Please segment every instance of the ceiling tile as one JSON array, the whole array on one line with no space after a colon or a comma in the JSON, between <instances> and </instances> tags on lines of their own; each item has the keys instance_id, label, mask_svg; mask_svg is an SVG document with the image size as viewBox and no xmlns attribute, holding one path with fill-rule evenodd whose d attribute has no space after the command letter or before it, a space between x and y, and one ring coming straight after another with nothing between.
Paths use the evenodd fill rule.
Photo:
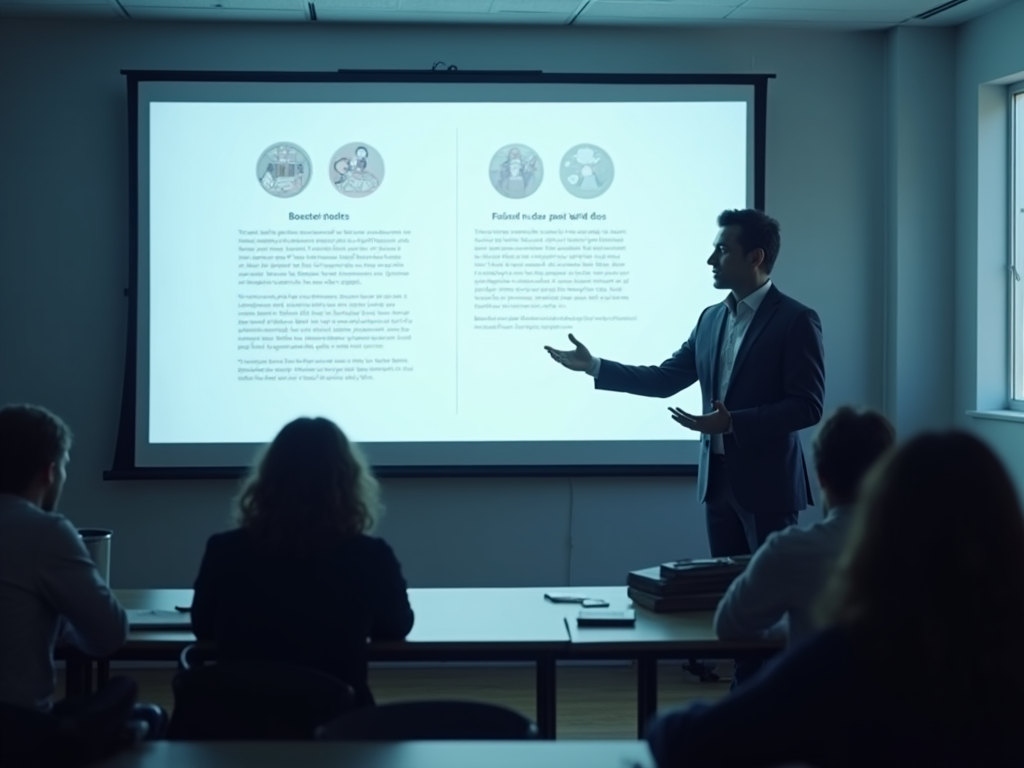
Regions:
<instances>
[{"instance_id":1,"label":"ceiling tile","mask_svg":"<svg viewBox=\"0 0 1024 768\"><path fill-rule=\"evenodd\" d=\"M0 5L5 6L22 6L29 8L40 6L59 6L64 7L87 6L111 6L115 5L107 0L1 0Z\"/></svg>"},{"instance_id":2,"label":"ceiling tile","mask_svg":"<svg viewBox=\"0 0 1024 768\"><path fill-rule=\"evenodd\" d=\"M399 6L402 11L436 13L488 13L493 0L400 0Z\"/></svg>"},{"instance_id":3,"label":"ceiling tile","mask_svg":"<svg viewBox=\"0 0 1024 768\"><path fill-rule=\"evenodd\" d=\"M137 20L163 20L226 21L230 22L245 21L307 21L306 10L225 8L193 8L182 6L173 6L139 5L125 4L124 8L131 18Z\"/></svg>"},{"instance_id":4,"label":"ceiling tile","mask_svg":"<svg viewBox=\"0 0 1024 768\"><path fill-rule=\"evenodd\" d=\"M678 20L723 19L739 5L738 0L732 0L729 6L719 5L666 2L659 0L593 0L577 18L577 24L583 21L595 21L599 19L630 19L650 21L659 20Z\"/></svg>"},{"instance_id":5,"label":"ceiling tile","mask_svg":"<svg viewBox=\"0 0 1024 768\"><path fill-rule=\"evenodd\" d=\"M806 10L784 9L750 8L743 6L728 15L728 21L764 21L845 24L851 25L862 24L897 24L906 19L905 13L899 11L875 10Z\"/></svg>"},{"instance_id":6,"label":"ceiling tile","mask_svg":"<svg viewBox=\"0 0 1024 768\"><path fill-rule=\"evenodd\" d=\"M916 25L942 26L957 25L986 14L1002 6L1009 4L1016 0L969 0L963 3L926 20L911 19L910 23ZM931 0L928 10L941 4L942 0Z\"/></svg>"},{"instance_id":7,"label":"ceiling tile","mask_svg":"<svg viewBox=\"0 0 1024 768\"><path fill-rule=\"evenodd\" d=\"M322 9L318 2L316 5L318 21L332 22L331 21L364 23L419 24L489 24L534 25L543 26L564 24L568 18L567 14L513 12L485 13L415 12L401 10L347 10L336 8Z\"/></svg>"},{"instance_id":8,"label":"ceiling tile","mask_svg":"<svg viewBox=\"0 0 1024 768\"><path fill-rule=\"evenodd\" d=\"M306 0L120 0L125 7L142 8L172 8L203 9L216 11L223 10L264 10L268 11L291 10L304 10L308 7Z\"/></svg>"},{"instance_id":9,"label":"ceiling tile","mask_svg":"<svg viewBox=\"0 0 1024 768\"><path fill-rule=\"evenodd\" d=\"M748 0L739 4L745 9L762 9L795 10L812 12L847 11L890 11L908 16L916 15L944 1L945 0Z\"/></svg>"},{"instance_id":10,"label":"ceiling tile","mask_svg":"<svg viewBox=\"0 0 1024 768\"><path fill-rule=\"evenodd\" d=\"M0 17L88 17L111 18L125 18L119 8L102 0L93 0L89 2L69 2L69 0L56 0L52 2L0 2Z\"/></svg>"},{"instance_id":11,"label":"ceiling tile","mask_svg":"<svg viewBox=\"0 0 1024 768\"><path fill-rule=\"evenodd\" d=\"M591 0L590 6L597 4L617 4L627 6L631 6L651 4L655 4L668 7L677 7L696 6L732 8L742 5L746 0Z\"/></svg>"},{"instance_id":12,"label":"ceiling tile","mask_svg":"<svg viewBox=\"0 0 1024 768\"><path fill-rule=\"evenodd\" d=\"M581 0L494 0L491 9L492 13L510 12L519 13L536 13L559 14L566 16L574 14L581 5Z\"/></svg>"},{"instance_id":13,"label":"ceiling tile","mask_svg":"<svg viewBox=\"0 0 1024 768\"><path fill-rule=\"evenodd\" d=\"M397 9L399 4L399 0L314 0L318 13L321 9L326 10L340 10L344 9L353 10L380 10Z\"/></svg>"}]
</instances>

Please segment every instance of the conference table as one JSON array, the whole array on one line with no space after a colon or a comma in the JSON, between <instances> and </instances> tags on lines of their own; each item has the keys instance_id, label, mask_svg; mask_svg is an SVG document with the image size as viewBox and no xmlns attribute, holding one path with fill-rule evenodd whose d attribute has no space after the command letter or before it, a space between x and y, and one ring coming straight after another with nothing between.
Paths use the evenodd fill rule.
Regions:
<instances>
[{"instance_id":1,"label":"conference table","mask_svg":"<svg viewBox=\"0 0 1024 768\"><path fill-rule=\"evenodd\" d=\"M580 659L631 660L637 663L637 720L639 737L657 707L657 663L663 659L765 657L780 649L777 641L721 641L714 635L711 612L660 614L632 605L624 587L561 587L553 588L415 588L408 591L416 619L413 629L404 641L370 643L370 661L514 661L534 663L536 670L536 719L541 738L556 738L556 664L558 660ZM197 642L190 629L184 626L179 629L132 629L124 647L108 659L91 659L76 652L65 652L68 694L92 690L94 663L98 668L98 682L108 677L110 660L151 661L176 661L185 646ZM552 603L544 598L545 593L568 591L606 600L612 609L634 608L637 620L634 627L577 627L576 620L580 605ZM128 609L173 611L176 606L190 606L193 590L166 589L114 590L119 600Z\"/></svg>"},{"instance_id":2,"label":"conference table","mask_svg":"<svg viewBox=\"0 0 1024 768\"><path fill-rule=\"evenodd\" d=\"M135 749L123 752L98 764L94 768L279 768L290 765L310 768L524 768L556 766L560 768L654 768L655 763L644 741L488 741L432 741L381 743L335 742L185 742L163 741L145 743Z\"/></svg>"}]
</instances>

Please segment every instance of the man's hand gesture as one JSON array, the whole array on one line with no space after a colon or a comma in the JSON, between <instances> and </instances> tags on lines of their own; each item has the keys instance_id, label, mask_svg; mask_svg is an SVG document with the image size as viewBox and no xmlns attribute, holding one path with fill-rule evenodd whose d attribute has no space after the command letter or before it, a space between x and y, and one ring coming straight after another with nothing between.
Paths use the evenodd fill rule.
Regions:
<instances>
[{"instance_id":1,"label":"man's hand gesture","mask_svg":"<svg viewBox=\"0 0 1024 768\"><path fill-rule=\"evenodd\" d=\"M558 350L546 345L544 349L548 352L552 359L569 369L575 371L588 371L592 365L593 357L585 346L581 344L571 333L567 336L574 345L576 349L564 351Z\"/></svg>"},{"instance_id":2,"label":"man's hand gesture","mask_svg":"<svg viewBox=\"0 0 1024 768\"><path fill-rule=\"evenodd\" d=\"M720 401L714 401L715 410L710 413L702 415L693 415L674 407L669 407L673 420L685 427L694 431L709 435L725 433L731 431L731 415Z\"/></svg>"}]
</instances>

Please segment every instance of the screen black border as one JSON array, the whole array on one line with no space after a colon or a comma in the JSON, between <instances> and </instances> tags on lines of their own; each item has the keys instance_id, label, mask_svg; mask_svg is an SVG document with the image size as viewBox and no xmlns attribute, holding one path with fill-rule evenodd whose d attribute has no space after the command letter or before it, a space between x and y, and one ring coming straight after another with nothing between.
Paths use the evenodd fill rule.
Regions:
<instances>
[{"instance_id":1,"label":"screen black border","mask_svg":"<svg viewBox=\"0 0 1024 768\"><path fill-rule=\"evenodd\" d=\"M390 82L413 83L463 82L468 83L660 85L748 85L754 87L754 207L764 211L768 82L775 74L629 74L549 73L541 71L398 70L347 70L310 72L150 70L125 70L121 72L126 78L128 130L128 253L129 257L128 318L123 385L118 434L111 468L103 473L103 480L229 479L241 477L249 470L245 467L137 467L135 461L138 318L138 87L140 82ZM501 477L696 476L697 464L674 465L412 466L374 466L375 475L384 478L462 477Z\"/></svg>"}]
</instances>

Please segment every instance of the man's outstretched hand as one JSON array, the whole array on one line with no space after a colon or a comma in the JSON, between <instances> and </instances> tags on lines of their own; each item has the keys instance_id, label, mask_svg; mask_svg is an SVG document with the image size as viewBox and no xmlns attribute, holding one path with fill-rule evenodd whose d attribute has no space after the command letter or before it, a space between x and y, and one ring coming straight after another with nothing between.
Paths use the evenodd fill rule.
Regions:
<instances>
[{"instance_id":1,"label":"man's outstretched hand","mask_svg":"<svg viewBox=\"0 0 1024 768\"><path fill-rule=\"evenodd\" d=\"M719 434L728 432L731 428L731 415L721 401L714 401L715 410L711 413L700 415L691 415L678 408L668 407L673 420L685 427L703 434Z\"/></svg>"},{"instance_id":2,"label":"man's outstretched hand","mask_svg":"<svg viewBox=\"0 0 1024 768\"><path fill-rule=\"evenodd\" d=\"M572 350L557 350L549 346L544 347L552 359L573 371L587 371L591 366L593 361L593 357L586 347L582 344L571 333L567 336L576 348Z\"/></svg>"}]
</instances>

